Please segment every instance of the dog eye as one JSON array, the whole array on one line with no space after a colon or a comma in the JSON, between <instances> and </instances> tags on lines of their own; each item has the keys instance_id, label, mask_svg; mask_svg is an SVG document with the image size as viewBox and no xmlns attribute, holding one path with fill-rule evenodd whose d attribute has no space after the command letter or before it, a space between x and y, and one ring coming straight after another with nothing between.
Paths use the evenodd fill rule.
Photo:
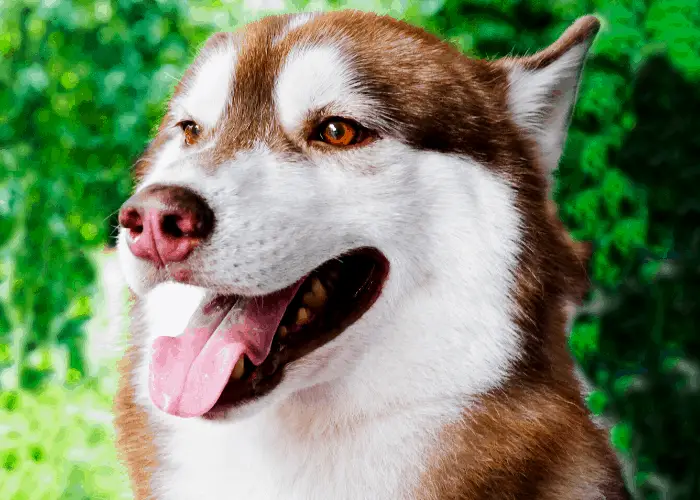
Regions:
<instances>
[{"instance_id":1,"label":"dog eye","mask_svg":"<svg viewBox=\"0 0 700 500\"><path fill-rule=\"evenodd\" d=\"M321 124L318 130L317 139L327 144L338 147L345 147L355 145L366 141L370 135L368 131L358 124L349 120L338 118L331 118Z\"/></svg>"},{"instance_id":2,"label":"dog eye","mask_svg":"<svg viewBox=\"0 0 700 500\"><path fill-rule=\"evenodd\" d=\"M193 145L198 139L201 133L201 127L195 122L191 120L183 120L185 121L178 122L177 125L183 131L185 139L185 143L188 145Z\"/></svg>"}]
</instances>

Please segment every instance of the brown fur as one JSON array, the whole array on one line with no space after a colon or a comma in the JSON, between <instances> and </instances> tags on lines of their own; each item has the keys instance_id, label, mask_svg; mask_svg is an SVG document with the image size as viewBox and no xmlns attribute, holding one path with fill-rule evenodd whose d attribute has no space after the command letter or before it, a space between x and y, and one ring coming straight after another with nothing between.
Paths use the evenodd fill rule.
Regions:
<instances>
[{"instance_id":1,"label":"brown fur","mask_svg":"<svg viewBox=\"0 0 700 500\"><path fill-rule=\"evenodd\" d=\"M312 114L300 131L284 132L273 111L272 88L283 61L293 47L321 40L342 43L365 94L378 103L376 123L365 123L379 134L397 138L420 149L469 155L513 182L517 193L517 205L524 218L524 238L513 292L519 306L517 325L525 336L523 356L505 387L479 398L479 410L466 412L462 421L444 431L444 447L436 451L416 497L437 500L460 499L593 499L597 490L609 500L626 499L618 465L603 432L594 427L580 394L572 360L566 345L564 308L569 302L579 302L587 290L586 266L590 250L571 241L551 202L548 178L539 163L536 145L513 121L507 103L507 68L503 61L482 61L465 58L456 48L421 30L387 17L355 12L339 12L320 16L291 32L274 48L266 44L283 30L289 16L267 18L250 25L241 33L214 35L204 48L204 53L227 41L236 44L239 60L235 76L234 95L227 119L221 125L225 138L208 159L213 168L257 140L265 141L271 149L291 155L302 154L309 148L308 132L319 119L319 114ZM131 472L137 500L149 498L150 471L156 467L155 450L145 413L135 405L130 380L135 352L131 351L122 366L122 380L116 404L119 445ZM575 44L588 43L598 30L599 22L590 16L577 21L556 43L536 55L515 61L531 71L546 66ZM154 154L173 132L172 114L167 113L158 135L137 165L137 177L146 173ZM185 89L194 72L190 68L176 90L176 96Z\"/></svg>"},{"instance_id":2,"label":"brown fur","mask_svg":"<svg viewBox=\"0 0 700 500\"><path fill-rule=\"evenodd\" d=\"M595 499L620 500L627 498L619 480L619 467L600 430L595 428L582 407L548 387L518 386L514 384L510 388L492 393L482 398L476 409L465 416L463 421L444 431L444 442L451 444L434 458L434 469L427 475L417 498L434 500L480 500L484 499L503 500L539 499L544 500L591 500Z\"/></svg>"},{"instance_id":3,"label":"brown fur","mask_svg":"<svg viewBox=\"0 0 700 500\"><path fill-rule=\"evenodd\" d=\"M116 447L119 451L120 456L128 470L135 500L149 500L154 498L151 485L154 472L159 467L157 450L153 438L153 428L149 423L147 414L135 401L135 390L131 382L137 355L136 347L131 347L120 363L119 368L120 380L114 404L115 417L115 426L117 433Z\"/></svg>"},{"instance_id":4,"label":"brown fur","mask_svg":"<svg viewBox=\"0 0 700 500\"><path fill-rule=\"evenodd\" d=\"M326 14L293 31L274 47L269 47L269 41L284 30L286 17L268 17L246 26L243 33L220 33L213 36L205 45L198 60L187 70L174 93L175 98L187 88L201 59L225 42L235 44L238 55L232 102L228 110L228 119L218 125L224 138L208 159L214 165L251 146L255 140L264 141L273 151L295 153L320 145L309 146L306 133L319 120L312 116L302 130L288 135L281 128L274 113L272 92L276 76L290 51L295 47L322 41L340 44L346 53L354 54L351 61L363 93L377 102L381 120L362 123L382 135L398 137L420 149L468 154L496 169L517 157L518 152L509 149L513 143L509 136L500 136L497 131L513 132L508 111L502 107L500 98L493 99L494 85L505 80L505 70L499 66L466 58L454 47L424 31L391 18L368 13L345 11ZM153 142L137 165L137 177L145 175L155 152L175 133L173 115L170 108Z\"/></svg>"},{"instance_id":5,"label":"brown fur","mask_svg":"<svg viewBox=\"0 0 700 500\"><path fill-rule=\"evenodd\" d=\"M622 482L619 464L607 442L606 433L595 427L581 397L565 335L566 316L564 308L567 302L580 302L587 289L586 267L590 254L590 246L573 242L558 218L555 205L551 202L547 178L538 163L536 145L509 120L503 120L495 132L510 143L511 158L506 161L508 175L516 179L517 203L525 217L525 235L515 291L520 311L517 321L521 331L526 333L525 354L505 388L487 395L480 400L480 411L466 415L460 423L445 431L445 442L451 445L437 453L432 466L425 476L420 498L440 499L548 499L569 500L605 498L609 500L629 499ZM600 25L594 17L579 19L553 46L528 58L512 60L531 70L545 67L577 43L588 43ZM506 94L492 91L489 99L500 101L492 104L502 111L506 106ZM488 76L502 83L491 88L505 88L502 75L494 76L499 70L491 67ZM494 66L504 68L503 61L497 61Z\"/></svg>"}]
</instances>

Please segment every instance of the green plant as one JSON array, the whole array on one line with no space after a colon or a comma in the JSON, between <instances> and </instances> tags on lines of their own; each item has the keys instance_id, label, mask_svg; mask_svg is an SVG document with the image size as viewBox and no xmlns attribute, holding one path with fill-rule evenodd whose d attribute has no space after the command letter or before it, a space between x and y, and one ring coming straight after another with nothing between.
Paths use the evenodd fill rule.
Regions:
<instances>
[{"instance_id":1,"label":"green plant","mask_svg":"<svg viewBox=\"0 0 700 500\"><path fill-rule=\"evenodd\" d=\"M32 364L30 353L60 344L69 350L69 367L84 373L83 326L91 314L95 272L84 252L105 244L115 223L114 212L131 190L129 167L146 144L173 82L192 52L193 44L207 32L186 21L183 3L165 2L154 4L136 1L80 1L36 2L29 0L0 3L0 110L0 284L0 341L6 362L11 361L16 381L5 375L4 382L35 388L51 373L51 363Z\"/></svg>"},{"instance_id":2,"label":"green plant","mask_svg":"<svg viewBox=\"0 0 700 500\"><path fill-rule=\"evenodd\" d=\"M0 498L16 500L114 500L131 498L126 474L117 460L113 443L114 433L111 423L111 394L101 389L94 381L71 388L51 384L39 393L22 389L0 392Z\"/></svg>"}]
</instances>

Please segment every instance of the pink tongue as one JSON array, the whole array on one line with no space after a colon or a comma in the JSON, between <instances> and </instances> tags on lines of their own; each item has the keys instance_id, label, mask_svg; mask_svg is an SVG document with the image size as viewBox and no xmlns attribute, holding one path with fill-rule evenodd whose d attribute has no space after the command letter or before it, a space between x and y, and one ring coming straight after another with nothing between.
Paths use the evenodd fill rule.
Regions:
<instances>
[{"instance_id":1,"label":"pink tongue","mask_svg":"<svg viewBox=\"0 0 700 500\"><path fill-rule=\"evenodd\" d=\"M150 393L153 403L162 410L170 414L182 417L200 416L210 410L220 397L240 356L244 354L257 366L263 362L269 353L274 335L287 307L301 285L303 280L288 288L264 297L248 299L227 297L207 294L182 334L176 337L162 336L153 342L150 366Z\"/></svg>"}]
</instances>

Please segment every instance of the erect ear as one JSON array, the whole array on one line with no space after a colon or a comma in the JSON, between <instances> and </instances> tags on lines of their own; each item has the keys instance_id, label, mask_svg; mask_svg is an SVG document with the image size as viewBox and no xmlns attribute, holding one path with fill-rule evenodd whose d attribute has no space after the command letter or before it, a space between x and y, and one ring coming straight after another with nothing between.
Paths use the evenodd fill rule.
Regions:
<instances>
[{"instance_id":1,"label":"erect ear","mask_svg":"<svg viewBox=\"0 0 700 500\"><path fill-rule=\"evenodd\" d=\"M557 41L547 48L531 56L522 58L506 58L502 60L508 72L508 102L516 122L537 144L544 166L549 174L557 168L561 156L573 110L583 66L591 44L600 27L598 19L592 16L586 16L579 19L567 29Z\"/></svg>"}]
</instances>

